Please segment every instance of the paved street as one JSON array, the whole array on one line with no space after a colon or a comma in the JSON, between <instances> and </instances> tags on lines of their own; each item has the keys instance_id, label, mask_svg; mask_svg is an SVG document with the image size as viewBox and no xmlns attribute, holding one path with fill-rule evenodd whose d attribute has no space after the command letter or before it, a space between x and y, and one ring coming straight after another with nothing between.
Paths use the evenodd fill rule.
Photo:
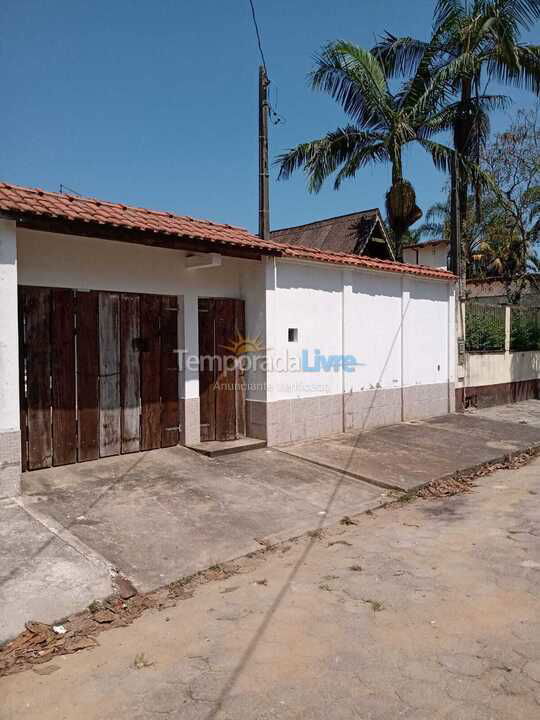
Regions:
<instances>
[{"instance_id":1,"label":"paved street","mask_svg":"<svg viewBox=\"0 0 540 720\"><path fill-rule=\"evenodd\" d=\"M163 611L149 611L131 625L99 634L99 648L56 658L38 669L10 676L0 681L4 720L27 719L59 720L180 718L184 720L354 719L393 720L400 717L415 720L525 720L540 716L540 459L518 470L502 470L480 479L472 492L447 498L415 501L361 516L357 525L336 524L332 529L238 564L238 574L197 588L193 597Z\"/></svg>"}]
</instances>

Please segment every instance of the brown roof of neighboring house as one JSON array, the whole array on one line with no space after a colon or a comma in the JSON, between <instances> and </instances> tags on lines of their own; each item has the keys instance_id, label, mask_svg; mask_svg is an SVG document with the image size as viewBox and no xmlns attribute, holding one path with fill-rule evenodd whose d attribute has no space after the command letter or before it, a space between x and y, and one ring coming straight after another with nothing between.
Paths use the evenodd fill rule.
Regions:
<instances>
[{"instance_id":1,"label":"brown roof of neighboring house","mask_svg":"<svg viewBox=\"0 0 540 720\"><path fill-rule=\"evenodd\" d=\"M448 241L444 239L440 239L436 240L433 240L419 243L415 243L404 245L402 249L420 249L426 247L431 247L440 245L444 244L449 245Z\"/></svg>"},{"instance_id":2,"label":"brown roof of neighboring house","mask_svg":"<svg viewBox=\"0 0 540 720\"><path fill-rule=\"evenodd\" d=\"M104 229L137 230L164 236L172 236L208 242L216 246L233 246L258 250L263 254L360 267L374 270L394 272L451 280L454 276L446 271L417 265L409 265L398 262L365 257L343 252L329 251L270 241L265 241L241 228L166 212L150 210L89 198L44 191L37 188L22 187L0 182L0 210L20 221L34 217L78 223L78 227L87 222L92 229L99 238L99 225ZM201 243L201 251L206 249Z\"/></svg>"},{"instance_id":3,"label":"brown roof of neighboring house","mask_svg":"<svg viewBox=\"0 0 540 720\"><path fill-rule=\"evenodd\" d=\"M368 241L375 227L379 225L383 238L387 241L386 231L378 208L325 219L297 226L279 229L270 232L271 240L290 245L295 245L333 252L343 252L351 254L360 254ZM391 258L393 252L388 247Z\"/></svg>"}]
</instances>

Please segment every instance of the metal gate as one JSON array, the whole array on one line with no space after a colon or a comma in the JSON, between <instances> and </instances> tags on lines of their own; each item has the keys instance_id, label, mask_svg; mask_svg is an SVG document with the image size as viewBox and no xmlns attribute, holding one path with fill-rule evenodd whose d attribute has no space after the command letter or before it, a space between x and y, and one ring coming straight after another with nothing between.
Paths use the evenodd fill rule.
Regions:
<instances>
[{"instance_id":1,"label":"metal gate","mask_svg":"<svg viewBox=\"0 0 540 720\"><path fill-rule=\"evenodd\" d=\"M90 460L108 456L176 445L179 439L178 413L177 315L178 307L176 296L168 296L36 287L19 287L21 426L23 471Z\"/></svg>"}]
</instances>

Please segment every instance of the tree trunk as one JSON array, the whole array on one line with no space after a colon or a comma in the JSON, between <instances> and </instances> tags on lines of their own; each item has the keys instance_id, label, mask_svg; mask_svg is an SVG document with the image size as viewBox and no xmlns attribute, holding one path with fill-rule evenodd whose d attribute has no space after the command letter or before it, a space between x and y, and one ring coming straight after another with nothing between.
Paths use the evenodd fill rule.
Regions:
<instances>
[{"instance_id":1,"label":"tree trunk","mask_svg":"<svg viewBox=\"0 0 540 720\"><path fill-rule=\"evenodd\" d=\"M395 217L389 212L387 206L387 213L394 239L394 250L397 261L402 261L402 240L404 232L401 224L395 221ZM400 150L392 161L392 184L390 192L394 186L402 180L402 170L401 153Z\"/></svg>"},{"instance_id":2,"label":"tree trunk","mask_svg":"<svg viewBox=\"0 0 540 720\"><path fill-rule=\"evenodd\" d=\"M467 79L462 81L461 92L461 108L454 127L454 146L459 155L468 159L472 159L475 151L473 140L474 119L470 112L470 101L472 94L472 84L471 80ZM468 263L469 255L469 241L467 224L468 210L468 198L469 182L464 172L461 172L457 190L459 199L460 225L464 248L465 256L464 261Z\"/></svg>"}]
</instances>

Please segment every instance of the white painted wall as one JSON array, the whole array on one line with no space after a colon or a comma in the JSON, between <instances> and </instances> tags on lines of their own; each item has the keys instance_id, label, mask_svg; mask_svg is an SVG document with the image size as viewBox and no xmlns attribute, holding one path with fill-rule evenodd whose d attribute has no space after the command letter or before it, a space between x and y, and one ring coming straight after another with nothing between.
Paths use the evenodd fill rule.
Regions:
<instances>
[{"instance_id":1,"label":"white painted wall","mask_svg":"<svg viewBox=\"0 0 540 720\"><path fill-rule=\"evenodd\" d=\"M354 373L345 373L345 392L353 392L377 388L387 389L401 386L401 344L402 274L353 270L349 271L351 276L351 292L345 304L345 354L355 355L360 363Z\"/></svg>"},{"instance_id":2,"label":"white painted wall","mask_svg":"<svg viewBox=\"0 0 540 720\"><path fill-rule=\"evenodd\" d=\"M367 271L280 259L267 262L267 314L269 357L271 369L268 374L268 401L354 392L376 388L389 389L404 386L429 385L454 381L454 357L452 345L454 336L453 285L445 280L419 279L404 274ZM304 372L297 369L276 369L276 363L286 358L299 358L303 349L307 350L311 359L316 348L326 355L354 355L358 363L353 373L338 371ZM288 343L288 328L298 328L298 343Z\"/></svg>"},{"instance_id":3,"label":"white painted wall","mask_svg":"<svg viewBox=\"0 0 540 720\"><path fill-rule=\"evenodd\" d=\"M536 379L540 376L540 351L526 351L524 352L474 353L466 353L466 387L474 387Z\"/></svg>"},{"instance_id":4,"label":"white painted wall","mask_svg":"<svg viewBox=\"0 0 540 720\"><path fill-rule=\"evenodd\" d=\"M424 246L421 244L414 248L403 248L403 262L410 264L417 264L440 269L447 269L447 261L449 246L447 242L435 245L428 245Z\"/></svg>"},{"instance_id":5,"label":"white painted wall","mask_svg":"<svg viewBox=\"0 0 540 720\"><path fill-rule=\"evenodd\" d=\"M246 334L254 336L264 332L264 311L258 298L264 296L264 276L262 262L224 257L221 266L192 270L186 268L186 255L183 251L164 249L107 240L17 229L18 284L101 290L164 294L183 296L185 337L179 337L179 342L189 353L198 354L198 297L223 297L246 299ZM185 370L185 387L180 390L181 397L196 398L199 394L198 370Z\"/></svg>"},{"instance_id":6,"label":"white painted wall","mask_svg":"<svg viewBox=\"0 0 540 720\"><path fill-rule=\"evenodd\" d=\"M404 276L404 289L403 326L404 330L403 357L403 386L412 386L422 384L432 384L448 382L449 372L449 339L448 335L449 317L449 297L448 284L444 283L416 279L411 276Z\"/></svg>"},{"instance_id":7,"label":"white painted wall","mask_svg":"<svg viewBox=\"0 0 540 720\"><path fill-rule=\"evenodd\" d=\"M342 373L319 373L287 370L287 363L300 363L302 350L309 350L311 360L316 349L325 355L342 354L341 313L343 280L341 269L334 266L269 260L267 280L272 285L267 317L269 331L267 337L269 368L267 374L267 401L342 393ZM288 328L298 329L298 342L288 342Z\"/></svg>"},{"instance_id":8,"label":"white painted wall","mask_svg":"<svg viewBox=\"0 0 540 720\"><path fill-rule=\"evenodd\" d=\"M18 332L18 324L17 265L17 239L15 221L0 219L0 432L20 430L19 397L19 372L18 359L19 355Z\"/></svg>"}]
</instances>

